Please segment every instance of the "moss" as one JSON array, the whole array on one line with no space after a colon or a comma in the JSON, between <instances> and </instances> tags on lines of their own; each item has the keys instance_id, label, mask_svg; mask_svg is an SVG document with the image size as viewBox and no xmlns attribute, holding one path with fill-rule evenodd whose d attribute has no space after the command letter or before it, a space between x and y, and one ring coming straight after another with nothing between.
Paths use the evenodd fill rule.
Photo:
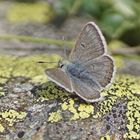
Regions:
<instances>
[{"instance_id":1,"label":"moss","mask_svg":"<svg viewBox=\"0 0 140 140\"><path fill-rule=\"evenodd\" d=\"M19 112L13 109L8 109L10 110L1 111L0 114L1 118L0 116L0 120L2 120L1 124L2 123L6 122L4 123L6 124L11 127L11 126L15 125L13 124L22 120L26 117L27 113L25 112L19 111ZM2 127L2 124L1 125Z\"/></svg>"},{"instance_id":2,"label":"moss","mask_svg":"<svg viewBox=\"0 0 140 140\"><path fill-rule=\"evenodd\" d=\"M35 22L33 21L38 22L46 22L50 20L54 15L54 13L50 6L46 3L41 3L37 2L39 3L16 3L12 5L9 9L7 13L7 19L11 22Z\"/></svg>"}]
</instances>

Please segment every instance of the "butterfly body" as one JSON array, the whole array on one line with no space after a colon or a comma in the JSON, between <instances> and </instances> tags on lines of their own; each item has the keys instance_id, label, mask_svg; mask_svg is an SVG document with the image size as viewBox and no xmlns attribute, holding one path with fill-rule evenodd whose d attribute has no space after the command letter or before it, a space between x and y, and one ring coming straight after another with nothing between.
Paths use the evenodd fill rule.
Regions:
<instances>
[{"instance_id":1,"label":"butterfly body","mask_svg":"<svg viewBox=\"0 0 140 140\"><path fill-rule=\"evenodd\" d=\"M75 46L70 53L68 61L63 61L65 62L59 63L59 68L48 69L45 71L49 78L54 82L65 89L70 92L75 93L83 99L88 102L94 102L102 100L103 98L100 94L101 89L105 88L106 86L110 84L114 73L114 66L112 58L106 54L106 45L105 40L100 30L96 24L92 22L90 22L85 25L78 38Z\"/></svg>"},{"instance_id":2,"label":"butterfly body","mask_svg":"<svg viewBox=\"0 0 140 140\"><path fill-rule=\"evenodd\" d=\"M70 62L66 64L65 63L64 68L62 67L67 74L68 76L69 74L70 79L74 81L77 81L78 83L82 83L81 82L90 87L94 87L98 89L99 89L101 88L95 77L92 75L90 73L86 68L86 67L81 64L80 64L77 62Z\"/></svg>"}]
</instances>

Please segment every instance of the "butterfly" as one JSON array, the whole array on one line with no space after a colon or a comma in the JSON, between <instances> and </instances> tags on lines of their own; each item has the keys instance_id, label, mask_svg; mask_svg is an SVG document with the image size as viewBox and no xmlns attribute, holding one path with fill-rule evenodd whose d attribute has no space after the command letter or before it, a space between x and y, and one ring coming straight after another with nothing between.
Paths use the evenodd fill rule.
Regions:
<instances>
[{"instance_id":1,"label":"butterfly","mask_svg":"<svg viewBox=\"0 0 140 140\"><path fill-rule=\"evenodd\" d=\"M103 88L104 88L111 83L114 73L114 66L113 59L108 55L107 54L106 45L106 41L99 28L94 22L88 22L83 28L77 39L75 46L70 53L68 59L61 62L59 64L57 68L46 69L45 72L49 79L55 83L69 92L74 93L75 93L84 100L88 102L96 102L102 100L103 100L103 98L100 93Z\"/></svg>"}]
</instances>

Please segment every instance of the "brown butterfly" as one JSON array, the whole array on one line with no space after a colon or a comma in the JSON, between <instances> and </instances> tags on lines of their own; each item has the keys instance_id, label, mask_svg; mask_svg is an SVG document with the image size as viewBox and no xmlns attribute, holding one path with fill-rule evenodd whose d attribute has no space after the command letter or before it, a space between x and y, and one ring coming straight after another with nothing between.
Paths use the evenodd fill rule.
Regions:
<instances>
[{"instance_id":1,"label":"brown butterfly","mask_svg":"<svg viewBox=\"0 0 140 140\"><path fill-rule=\"evenodd\" d=\"M75 93L83 99L88 102L95 102L100 100L104 98L100 95L100 91L104 88L109 84L110 84L114 73L114 66L112 58L106 53L106 43L104 38L98 26L93 22L88 22L84 27L81 32L76 42L75 46L72 50L67 61L64 61L60 63L58 68L47 69L46 71L45 71L49 78L49 79L68 91L72 93L74 92Z\"/></svg>"}]
</instances>

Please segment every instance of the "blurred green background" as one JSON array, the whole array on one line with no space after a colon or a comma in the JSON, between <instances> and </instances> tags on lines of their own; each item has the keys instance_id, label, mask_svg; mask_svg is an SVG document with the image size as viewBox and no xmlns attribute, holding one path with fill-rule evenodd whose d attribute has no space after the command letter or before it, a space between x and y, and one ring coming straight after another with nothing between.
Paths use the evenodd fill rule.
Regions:
<instances>
[{"instance_id":1,"label":"blurred green background","mask_svg":"<svg viewBox=\"0 0 140 140\"><path fill-rule=\"evenodd\" d=\"M116 38L121 40L133 46L139 44L140 42L139 37L140 39L140 1L136 0L87 0L77 0L79 1L71 0L59 0L52 3L53 10L55 11L56 15L54 18L58 20L58 18L67 18L70 16L74 16L87 17L91 16L102 29L109 40Z\"/></svg>"},{"instance_id":2,"label":"blurred green background","mask_svg":"<svg viewBox=\"0 0 140 140\"><path fill-rule=\"evenodd\" d=\"M32 29L32 26L26 26L27 28L23 30L22 26L28 23L41 25L45 26L54 25L50 27L53 28L54 34L56 30L62 29L65 24L69 23L69 19L73 19L73 25L67 28L71 28L70 33L68 30L64 35L69 34L73 35L71 32L75 32L74 31L78 25L80 26L77 32L79 32L79 30L83 24L80 19L84 19L87 21L95 21L102 31L109 44L112 41L117 40L117 43L113 46L121 46L133 47L137 49L133 51L129 50L133 52L140 53L139 47L140 43L140 0L10 0L4 1L0 0L0 12L1 12L0 16L1 20L0 22L4 21L8 24L9 28L5 28L9 31L3 33L10 34L15 34L36 36L54 38L61 40L63 35L63 30L58 31L62 32L61 37L53 35L48 37L46 34L42 35L32 34L30 30L34 30L34 32L39 31L40 25L38 28ZM23 32L18 33L13 31L20 28ZM74 40L75 36L73 37L67 37L66 36L67 40ZM79 18L79 23L74 21L75 19L78 20ZM14 24L18 27L13 27ZM3 32L0 32L1 36ZM41 28L40 32L43 30ZM26 29L26 34L24 31ZM110 46L112 47L112 43Z\"/></svg>"}]
</instances>

